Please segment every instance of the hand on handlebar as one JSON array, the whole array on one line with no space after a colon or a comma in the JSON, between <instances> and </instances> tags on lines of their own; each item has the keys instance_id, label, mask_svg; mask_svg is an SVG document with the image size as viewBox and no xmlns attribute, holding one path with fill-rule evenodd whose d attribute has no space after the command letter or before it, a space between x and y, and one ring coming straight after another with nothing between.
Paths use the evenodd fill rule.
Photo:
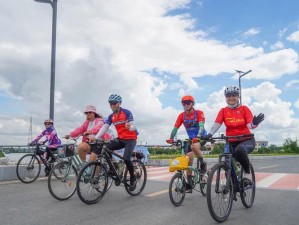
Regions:
<instances>
[{"instance_id":1,"label":"hand on handlebar","mask_svg":"<svg viewBox=\"0 0 299 225\"><path fill-rule=\"evenodd\" d=\"M169 139L165 141L169 144L172 144L173 143L173 139Z\"/></svg>"},{"instance_id":2,"label":"hand on handlebar","mask_svg":"<svg viewBox=\"0 0 299 225\"><path fill-rule=\"evenodd\" d=\"M64 138L68 140L69 138L70 140L70 135L65 135Z\"/></svg>"},{"instance_id":3,"label":"hand on handlebar","mask_svg":"<svg viewBox=\"0 0 299 225\"><path fill-rule=\"evenodd\" d=\"M192 138L192 143L196 143L199 142L199 138L195 137L197 138Z\"/></svg>"}]
</instances>

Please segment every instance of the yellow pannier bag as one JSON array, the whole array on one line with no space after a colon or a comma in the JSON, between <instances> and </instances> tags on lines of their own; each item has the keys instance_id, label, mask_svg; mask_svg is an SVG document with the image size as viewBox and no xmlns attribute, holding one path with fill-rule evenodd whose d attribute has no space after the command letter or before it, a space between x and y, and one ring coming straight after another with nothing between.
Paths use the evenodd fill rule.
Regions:
<instances>
[{"instance_id":1,"label":"yellow pannier bag","mask_svg":"<svg viewBox=\"0 0 299 225\"><path fill-rule=\"evenodd\" d=\"M185 156L180 156L182 157L177 157L171 160L170 161L169 171L172 172L176 171L177 170L184 170L188 169L188 166L189 158Z\"/></svg>"}]
</instances>

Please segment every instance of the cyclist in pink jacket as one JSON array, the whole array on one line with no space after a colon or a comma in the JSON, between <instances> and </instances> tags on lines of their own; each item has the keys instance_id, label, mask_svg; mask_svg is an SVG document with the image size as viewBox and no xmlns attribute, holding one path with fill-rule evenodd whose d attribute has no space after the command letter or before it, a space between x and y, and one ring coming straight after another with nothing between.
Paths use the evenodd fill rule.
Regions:
<instances>
[{"instance_id":1,"label":"cyclist in pink jacket","mask_svg":"<svg viewBox=\"0 0 299 225\"><path fill-rule=\"evenodd\" d=\"M82 139L82 143L80 143L77 149L78 151L79 156L83 163L87 162L86 161L86 154L94 152L93 151L93 145L88 144L89 139L95 136L103 125L104 125L104 121L102 117L99 113L97 113L96 107L92 105L87 105L85 110L84 113L86 115L86 119L83 124L79 127L70 132L70 134L65 136L66 139L73 138L75 138L81 135L83 135ZM102 137L100 138L111 140L113 137L110 133L106 132L102 135ZM91 154L90 156L90 160L92 161L96 159L96 154Z\"/></svg>"}]
</instances>

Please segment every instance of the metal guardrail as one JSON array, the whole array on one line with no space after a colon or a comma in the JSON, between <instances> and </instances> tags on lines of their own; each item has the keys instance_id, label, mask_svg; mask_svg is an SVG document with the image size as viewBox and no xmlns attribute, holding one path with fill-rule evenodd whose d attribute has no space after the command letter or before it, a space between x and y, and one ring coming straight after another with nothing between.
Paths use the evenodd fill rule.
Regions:
<instances>
[{"instance_id":1,"label":"metal guardrail","mask_svg":"<svg viewBox=\"0 0 299 225\"><path fill-rule=\"evenodd\" d=\"M27 145L0 145L0 150L3 150L1 151L7 154L10 153L25 153L29 152L27 153L33 152L33 148Z\"/></svg>"}]
</instances>

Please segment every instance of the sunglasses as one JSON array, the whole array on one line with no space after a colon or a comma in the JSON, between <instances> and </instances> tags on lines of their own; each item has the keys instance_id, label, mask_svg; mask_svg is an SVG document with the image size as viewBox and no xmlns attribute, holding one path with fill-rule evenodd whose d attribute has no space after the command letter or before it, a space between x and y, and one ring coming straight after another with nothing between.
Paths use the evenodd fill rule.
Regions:
<instances>
[{"instance_id":1,"label":"sunglasses","mask_svg":"<svg viewBox=\"0 0 299 225\"><path fill-rule=\"evenodd\" d=\"M227 94L226 97L238 97L240 95L236 94Z\"/></svg>"},{"instance_id":2,"label":"sunglasses","mask_svg":"<svg viewBox=\"0 0 299 225\"><path fill-rule=\"evenodd\" d=\"M94 113L95 112L85 112L84 114L86 115Z\"/></svg>"},{"instance_id":3,"label":"sunglasses","mask_svg":"<svg viewBox=\"0 0 299 225\"><path fill-rule=\"evenodd\" d=\"M108 103L111 105L115 105L119 102L115 101L112 101Z\"/></svg>"},{"instance_id":4,"label":"sunglasses","mask_svg":"<svg viewBox=\"0 0 299 225\"><path fill-rule=\"evenodd\" d=\"M183 101L182 104L183 106L188 105L188 106L192 104L192 102L190 101Z\"/></svg>"}]
</instances>

